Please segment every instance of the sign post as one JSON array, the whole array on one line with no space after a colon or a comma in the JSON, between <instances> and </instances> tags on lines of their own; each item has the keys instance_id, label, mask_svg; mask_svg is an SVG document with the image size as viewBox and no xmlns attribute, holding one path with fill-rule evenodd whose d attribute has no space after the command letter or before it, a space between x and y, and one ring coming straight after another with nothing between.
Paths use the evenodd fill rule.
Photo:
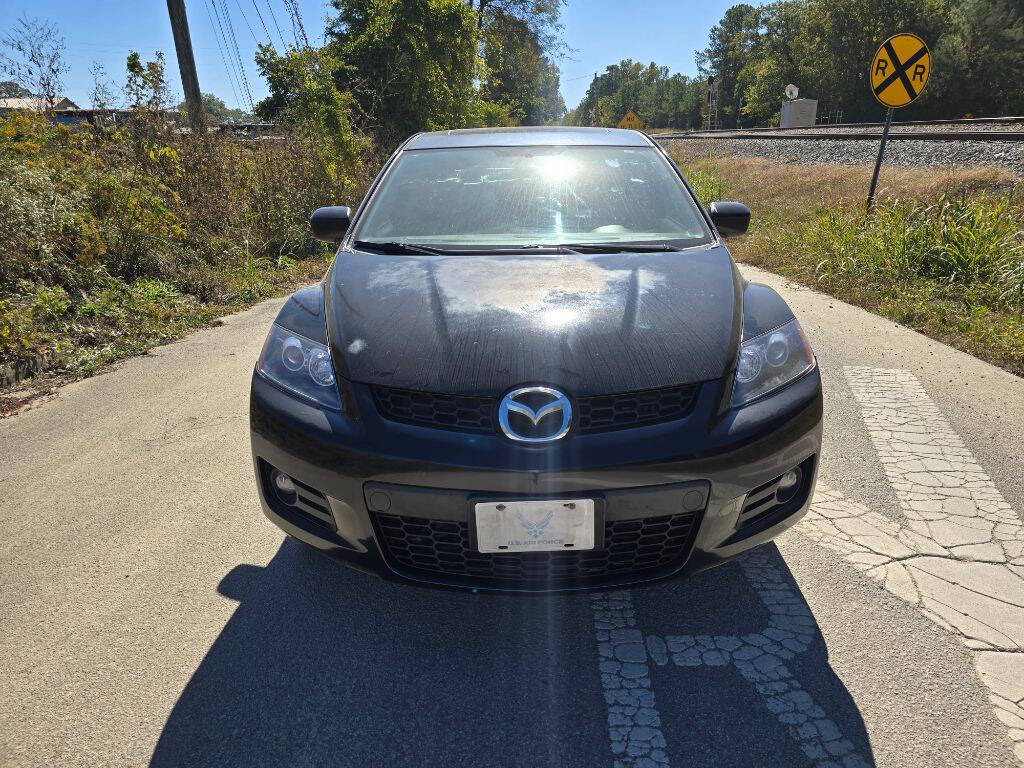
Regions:
<instances>
[{"instance_id":1,"label":"sign post","mask_svg":"<svg viewBox=\"0 0 1024 768\"><path fill-rule=\"evenodd\" d=\"M869 79L874 97L887 109L885 123L867 199L867 213L871 213L879 174L895 108L906 107L920 96L927 82L931 68L930 52L926 43L916 35L905 33L888 38L878 49L873 57L869 73Z\"/></svg>"},{"instance_id":2,"label":"sign post","mask_svg":"<svg viewBox=\"0 0 1024 768\"><path fill-rule=\"evenodd\" d=\"M869 189L866 206L868 214L870 214L873 206L876 188L885 148L894 112L894 107L889 107L887 111L878 153Z\"/></svg>"}]
</instances>

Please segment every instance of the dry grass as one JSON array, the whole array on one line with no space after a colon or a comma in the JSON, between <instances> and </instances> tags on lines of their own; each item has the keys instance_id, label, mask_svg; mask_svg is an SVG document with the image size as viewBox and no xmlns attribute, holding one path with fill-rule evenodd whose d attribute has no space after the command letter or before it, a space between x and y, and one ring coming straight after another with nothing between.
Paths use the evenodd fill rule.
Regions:
<instances>
[{"instance_id":1,"label":"dry grass","mask_svg":"<svg viewBox=\"0 0 1024 768\"><path fill-rule=\"evenodd\" d=\"M863 207L873 168L823 165L778 164L765 159L715 154L688 143L671 151L686 172L701 199L736 199L750 205L753 215L750 234L729 242L735 258L783 275L911 327L1015 373L1024 376L1024 214L1024 192L1020 181L1004 170L981 168L946 170L884 167L879 181L877 214L866 218Z\"/></svg>"}]
</instances>

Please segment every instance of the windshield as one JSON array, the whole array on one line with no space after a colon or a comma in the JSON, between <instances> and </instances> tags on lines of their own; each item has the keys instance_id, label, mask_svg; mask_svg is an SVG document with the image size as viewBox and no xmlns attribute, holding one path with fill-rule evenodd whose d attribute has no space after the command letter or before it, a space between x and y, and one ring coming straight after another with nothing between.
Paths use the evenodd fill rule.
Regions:
<instances>
[{"instance_id":1,"label":"windshield","mask_svg":"<svg viewBox=\"0 0 1024 768\"><path fill-rule=\"evenodd\" d=\"M530 146L522 147L482 147L404 151L375 194L355 236L355 240L481 247L563 244L670 242L681 247L709 242L710 234L694 201L659 151L651 147L571 146Z\"/></svg>"}]
</instances>

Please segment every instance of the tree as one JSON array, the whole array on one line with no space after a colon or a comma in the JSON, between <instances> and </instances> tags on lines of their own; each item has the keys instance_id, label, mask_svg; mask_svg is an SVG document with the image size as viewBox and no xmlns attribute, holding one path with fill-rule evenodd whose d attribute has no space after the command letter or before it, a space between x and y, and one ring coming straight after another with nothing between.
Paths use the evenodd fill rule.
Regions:
<instances>
[{"instance_id":1,"label":"tree","mask_svg":"<svg viewBox=\"0 0 1024 768\"><path fill-rule=\"evenodd\" d=\"M66 44L55 25L23 15L0 40L0 44L7 52L0 52L0 71L6 74L23 88L42 98L46 109L52 109L63 90L63 76L70 70L63 57Z\"/></svg>"},{"instance_id":2,"label":"tree","mask_svg":"<svg viewBox=\"0 0 1024 768\"><path fill-rule=\"evenodd\" d=\"M215 124L222 124L232 122L249 122L253 116L245 110L229 108L222 99L211 93L203 92L201 96L203 111L210 123ZM179 111L187 111L187 102L182 102L177 107Z\"/></svg>"},{"instance_id":3,"label":"tree","mask_svg":"<svg viewBox=\"0 0 1024 768\"><path fill-rule=\"evenodd\" d=\"M476 19L471 9L460 0L333 0L332 4L339 13L327 27L329 54L340 63L332 72L338 91L352 93L358 105L361 123L387 147L418 131L457 127L472 124L479 113L474 82L478 72Z\"/></svg>"},{"instance_id":4,"label":"tree","mask_svg":"<svg viewBox=\"0 0 1024 768\"><path fill-rule=\"evenodd\" d=\"M922 105L932 111L954 117L968 113L978 116L1024 113L1024 15L1024 3L1013 0L965 0L953 7L949 29L933 47L933 66L928 86L921 99Z\"/></svg>"},{"instance_id":5,"label":"tree","mask_svg":"<svg viewBox=\"0 0 1024 768\"><path fill-rule=\"evenodd\" d=\"M536 125L560 120L565 112L564 101L559 92L559 72L557 66L545 56L535 34L527 23L514 16L501 14L486 28L485 37L487 41L485 48L486 81L482 89L483 98L507 108L515 122Z\"/></svg>"},{"instance_id":6,"label":"tree","mask_svg":"<svg viewBox=\"0 0 1024 768\"><path fill-rule=\"evenodd\" d=\"M90 67L90 73L93 79L93 86L90 92L90 102L93 109L100 110L111 109L114 105L114 98L115 88L107 73L103 64L95 60Z\"/></svg>"},{"instance_id":7,"label":"tree","mask_svg":"<svg viewBox=\"0 0 1024 768\"><path fill-rule=\"evenodd\" d=\"M0 98L18 98L29 97L33 95L29 89L23 87L16 82L12 81L0 81Z\"/></svg>"},{"instance_id":8,"label":"tree","mask_svg":"<svg viewBox=\"0 0 1024 768\"><path fill-rule=\"evenodd\" d=\"M696 55L699 72L705 77L714 76L718 91L720 110L719 116L724 127L735 127L738 110L739 95L736 90L740 73L749 60L751 52L754 48L761 25L761 11L749 4L739 4L728 9L720 22L711 29L707 48Z\"/></svg>"},{"instance_id":9,"label":"tree","mask_svg":"<svg viewBox=\"0 0 1024 768\"><path fill-rule=\"evenodd\" d=\"M526 25L533 34L542 51L549 56L560 56L564 51L564 44L561 39L562 26L560 21L561 9L566 0L466 0L468 7L475 12L478 28L482 31L486 30L494 23L511 17Z\"/></svg>"},{"instance_id":10,"label":"tree","mask_svg":"<svg viewBox=\"0 0 1024 768\"><path fill-rule=\"evenodd\" d=\"M165 59L162 52L157 51L154 60L143 63L137 51L130 51L126 61L127 76L125 87L125 93L129 104L136 110L146 109L155 113L168 108L170 97L165 72Z\"/></svg>"},{"instance_id":11,"label":"tree","mask_svg":"<svg viewBox=\"0 0 1024 768\"><path fill-rule=\"evenodd\" d=\"M884 112L874 99L868 86L868 63L879 44L897 31L911 31L926 41L932 50L932 74L923 96L899 113L901 119L916 119L1016 113L1024 109L1024 8L1020 0L780 0L753 10L748 4L731 7L710 34L708 47L697 56L703 75L714 74L720 83L720 98L725 125L730 125L742 97L744 121L764 125L777 123L784 85L792 81L801 87L801 94L819 100L819 107L839 107L847 120L878 120Z\"/></svg>"},{"instance_id":12,"label":"tree","mask_svg":"<svg viewBox=\"0 0 1024 768\"><path fill-rule=\"evenodd\" d=\"M333 179L340 179L345 168L351 167L365 143L352 127L351 114L355 101L351 93L340 91L336 84L341 78L342 61L327 49L291 48L283 55L278 55L272 45L260 45L256 58L257 66L269 85L270 95L255 106L256 117L286 125L305 137L319 154Z\"/></svg>"},{"instance_id":13,"label":"tree","mask_svg":"<svg viewBox=\"0 0 1024 768\"><path fill-rule=\"evenodd\" d=\"M647 65L627 59L607 67L605 73L595 77L583 99L567 121L577 125L616 125L629 109L635 110L648 127L690 128L699 126L700 121L703 87L699 81L680 74L670 74L668 69L653 62Z\"/></svg>"}]
</instances>

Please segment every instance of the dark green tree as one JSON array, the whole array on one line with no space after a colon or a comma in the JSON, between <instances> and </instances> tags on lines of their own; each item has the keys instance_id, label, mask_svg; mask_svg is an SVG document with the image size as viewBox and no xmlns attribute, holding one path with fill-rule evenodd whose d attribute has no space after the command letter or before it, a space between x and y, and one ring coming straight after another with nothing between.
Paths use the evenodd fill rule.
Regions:
<instances>
[{"instance_id":1,"label":"dark green tree","mask_svg":"<svg viewBox=\"0 0 1024 768\"><path fill-rule=\"evenodd\" d=\"M204 113L211 124L222 124L230 121L238 123L250 121L253 116L244 110L229 108L222 99L211 93L203 92L201 96ZM183 102L178 105L179 111L186 111L187 105Z\"/></svg>"},{"instance_id":2,"label":"dark green tree","mask_svg":"<svg viewBox=\"0 0 1024 768\"><path fill-rule=\"evenodd\" d=\"M512 15L500 15L484 31L486 41L484 62L486 69L482 95L484 99L506 108L514 121L521 124L536 125L561 120L565 111L564 102L559 92L559 72L557 66L546 57L535 34L528 24Z\"/></svg>"},{"instance_id":3,"label":"dark green tree","mask_svg":"<svg viewBox=\"0 0 1024 768\"><path fill-rule=\"evenodd\" d=\"M739 107L739 95L737 85L741 72L751 59L752 52L756 49L763 15L760 10L748 4L739 4L728 9L720 22L711 29L707 48L696 55L698 69L703 77L714 77L717 86L720 111L719 116L724 127L735 127Z\"/></svg>"},{"instance_id":4,"label":"dark green tree","mask_svg":"<svg viewBox=\"0 0 1024 768\"><path fill-rule=\"evenodd\" d=\"M387 147L418 131L457 127L475 123L479 115L474 83L478 72L476 19L472 10L461 0L332 0L338 15L329 21L327 50L340 64L331 71L337 91L352 93L358 108L360 122Z\"/></svg>"},{"instance_id":5,"label":"dark green tree","mask_svg":"<svg viewBox=\"0 0 1024 768\"><path fill-rule=\"evenodd\" d=\"M0 98L20 98L32 96L32 92L28 89L23 87L16 82L12 81L0 81Z\"/></svg>"}]
</instances>

